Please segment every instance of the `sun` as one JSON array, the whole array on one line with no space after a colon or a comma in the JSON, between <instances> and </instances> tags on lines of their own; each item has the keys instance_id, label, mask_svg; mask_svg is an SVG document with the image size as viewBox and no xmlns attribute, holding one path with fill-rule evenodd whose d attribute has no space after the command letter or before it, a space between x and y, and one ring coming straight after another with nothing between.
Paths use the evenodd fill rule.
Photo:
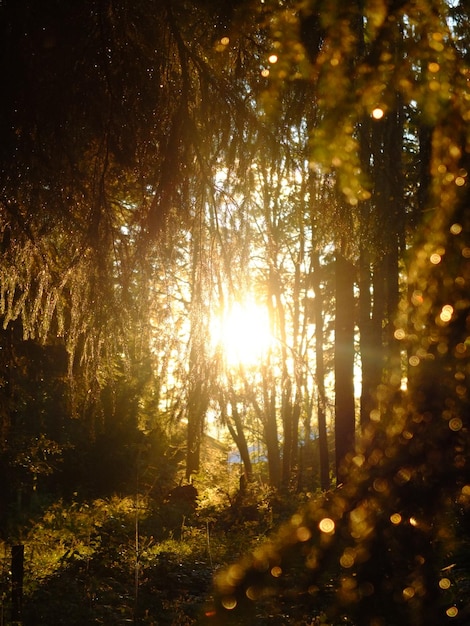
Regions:
<instances>
[{"instance_id":1,"label":"sun","mask_svg":"<svg viewBox=\"0 0 470 626\"><path fill-rule=\"evenodd\" d=\"M260 362L273 344L273 337L270 331L269 315L265 308L253 301L245 301L243 302L235 302L226 313L213 322L211 333L213 343L223 351L225 359L228 365L235 366L240 365L251 366Z\"/></svg>"}]
</instances>

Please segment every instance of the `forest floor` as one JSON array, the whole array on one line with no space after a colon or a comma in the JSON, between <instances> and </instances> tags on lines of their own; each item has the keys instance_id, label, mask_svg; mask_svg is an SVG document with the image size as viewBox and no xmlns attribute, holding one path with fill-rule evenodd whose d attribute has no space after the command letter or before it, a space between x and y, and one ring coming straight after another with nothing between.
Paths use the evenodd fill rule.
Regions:
<instances>
[{"instance_id":1,"label":"forest floor","mask_svg":"<svg viewBox=\"0 0 470 626\"><path fill-rule=\"evenodd\" d=\"M133 498L116 497L88 502L58 502L46 509L41 517L31 524L23 539L25 550L22 626L116 626L127 624L154 626L211 626L212 600L217 573L260 545L282 522L291 516L299 502L268 503L266 499L235 507L212 509L207 506L188 515L177 507L156 510L146 503L137 509ZM265 598L255 604L249 618L237 617L229 623L244 626L314 626L332 624L323 615L324 602L333 591L326 586L316 600L295 590L295 583L288 592ZM457 625L470 624L470 541L461 571L452 574L459 577L457 605L460 613L449 622ZM1 579L0 626L10 625L10 547L0 543ZM351 621L342 616L335 624L352 625Z\"/></svg>"},{"instance_id":2,"label":"forest floor","mask_svg":"<svg viewBox=\"0 0 470 626\"><path fill-rule=\"evenodd\" d=\"M206 614L210 613L215 578L218 571L229 565L264 541L273 530L296 509L299 501L276 503L276 511L266 497L229 507L206 505L190 512L182 503L157 508L142 497L137 511L135 498L114 496L89 502L57 502L44 509L29 525L20 540L24 545L24 586L21 619L22 626L76 626L136 624L156 626L189 626L206 623ZM277 598L276 607L273 602L260 603L256 610L256 624L311 626L315 621L299 616L298 600ZM10 544L0 542L0 589L1 595L0 626L10 625L11 603Z\"/></svg>"}]
</instances>

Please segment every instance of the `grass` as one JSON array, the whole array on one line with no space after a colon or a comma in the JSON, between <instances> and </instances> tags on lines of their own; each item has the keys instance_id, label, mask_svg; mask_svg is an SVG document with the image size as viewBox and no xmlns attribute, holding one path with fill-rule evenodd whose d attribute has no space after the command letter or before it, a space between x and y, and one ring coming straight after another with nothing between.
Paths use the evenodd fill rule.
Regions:
<instances>
[{"instance_id":1,"label":"grass","mask_svg":"<svg viewBox=\"0 0 470 626\"><path fill-rule=\"evenodd\" d=\"M204 619L206 611L210 612L213 581L220 569L234 563L242 555L257 548L280 523L291 516L299 502L296 497L281 499L260 489L231 504L205 494L199 498L197 507L189 514L186 506L183 513L177 504L157 503L143 496L138 498L117 496L86 502L56 502L34 521L21 539L25 547L24 592L22 626L72 626L136 624L154 626L203 626L212 621ZM255 608L257 626L316 626L328 623L322 612L321 598L304 598L294 585L274 597L261 597ZM470 546L463 528L463 540L456 562L447 575L452 584L448 602L458 605L461 617L466 613L470 575ZM10 546L0 542L0 626L10 624ZM243 617L234 617L233 624L244 626ZM341 624L353 624L343 617ZM330 588L334 594L334 580ZM464 623L454 618L453 623ZM293 571L287 578L297 575Z\"/></svg>"},{"instance_id":2,"label":"grass","mask_svg":"<svg viewBox=\"0 0 470 626\"><path fill-rule=\"evenodd\" d=\"M188 514L187 507L180 509L178 504L157 503L143 496L137 498L115 496L90 502L57 502L45 510L39 519L30 522L30 527L20 540L25 546L23 611L23 626L45 626L101 624L115 625L128 623L173 626L188 626L199 621L217 569L233 561L246 551L253 548L269 531L273 523L273 517L266 500L258 504L250 502L236 508L203 493L196 509ZM9 577L10 546L3 542L0 546L3 620L0 625L6 624L10 610Z\"/></svg>"}]
</instances>

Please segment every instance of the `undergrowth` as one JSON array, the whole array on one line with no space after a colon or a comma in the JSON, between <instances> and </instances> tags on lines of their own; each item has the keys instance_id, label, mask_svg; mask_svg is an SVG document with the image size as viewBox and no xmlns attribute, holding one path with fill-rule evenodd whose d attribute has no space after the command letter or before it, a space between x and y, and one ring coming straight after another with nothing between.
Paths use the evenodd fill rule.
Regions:
<instances>
[{"instance_id":1,"label":"undergrowth","mask_svg":"<svg viewBox=\"0 0 470 626\"><path fill-rule=\"evenodd\" d=\"M202 494L191 511L177 503L157 502L143 495L138 497L118 496L86 502L77 499L71 502L58 501L44 511L40 518L30 522L30 528L19 540L25 547L24 580L22 619L23 626L83 626L95 624L119 625L128 623L169 626L188 626L201 622L215 572L261 542L294 505L281 507L271 492L258 488L231 502L212 494ZM10 546L4 543L0 546L3 626L10 612Z\"/></svg>"}]
</instances>

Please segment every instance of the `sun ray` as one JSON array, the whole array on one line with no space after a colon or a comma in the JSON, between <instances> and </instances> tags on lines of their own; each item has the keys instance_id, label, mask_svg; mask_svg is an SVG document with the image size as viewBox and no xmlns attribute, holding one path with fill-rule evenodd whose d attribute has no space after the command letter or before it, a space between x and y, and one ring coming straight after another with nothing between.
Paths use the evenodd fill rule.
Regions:
<instances>
[{"instance_id":1,"label":"sun ray","mask_svg":"<svg viewBox=\"0 0 470 626\"><path fill-rule=\"evenodd\" d=\"M240 365L251 366L257 364L266 355L274 340L270 330L269 314L266 308L251 300L236 302L220 317L213 321L211 332L213 343L222 350L227 364L233 366Z\"/></svg>"}]
</instances>

